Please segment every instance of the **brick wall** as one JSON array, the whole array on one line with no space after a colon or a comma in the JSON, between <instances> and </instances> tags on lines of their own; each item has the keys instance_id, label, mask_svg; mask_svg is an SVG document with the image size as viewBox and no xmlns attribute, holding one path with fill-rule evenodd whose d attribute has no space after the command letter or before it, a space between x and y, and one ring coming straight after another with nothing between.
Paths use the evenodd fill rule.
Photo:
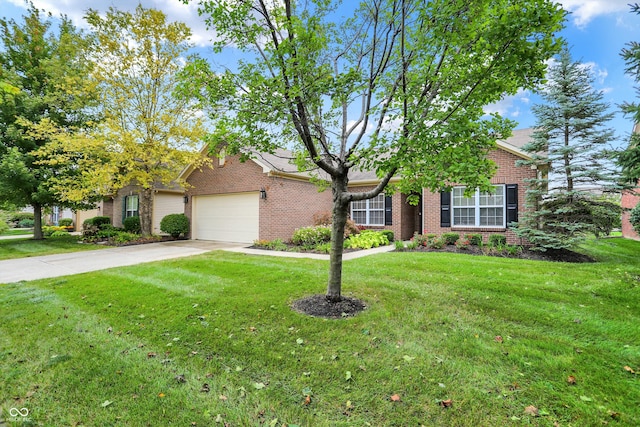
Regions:
<instances>
[{"instance_id":1,"label":"brick wall","mask_svg":"<svg viewBox=\"0 0 640 427\"><path fill-rule=\"evenodd\" d=\"M630 192L625 192L622 196L621 204L623 209L622 220L622 233L623 237L638 240L640 240L640 236L633 228L630 222L630 214L629 210L634 208L640 201L640 196L634 194ZM638 183L639 185L637 191L640 191L640 180Z\"/></svg>"},{"instance_id":2,"label":"brick wall","mask_svg":"<svg viewBox=\"0 0 640 427\"><path fill-rule=\"evenodd\" d=\"M315 185L305 181L274 176L270 176L263 171L262 167L251 161L241 163L238 157L229 156L225 159L224 166L220 166L217 158L213 160L214 167L193 171L187 179L189 186L187 192L189 200L185 207L185 213L191 220L192 212L192 196L252 192L257 192L264 188L268 198L259 200L259 239L270 240L278 238L289 241L296 228L313 225L313 216L318 213L331 211L332 205L332 200L330 188L320 193Z\"/></svg>"},{"instance_id":3,"label":"brick wall","mask_svg":"<svg viewBox=\"0 0 640 427\"><path fill-rule=\"evenodd\" d=\"M478 233L483 234L485 242L488 235L496 233L501 233L506 235L508 244L520 244L522 243L513 231L502 227L494 228L482 228L440 227L440 194L423 191L423 234L432 233L439 235L446 232L458 232L462 234ZM520 217L525 210L525 203L526 185L524 179L536 178L536 170L532 169L528 166L516 167L515 162L521 158L502 149L498 149L491 152L488 157L495 162L498 167L496 174L491 180L491 184L518 184L518 211Z\"/></svg>"}]
</instances>

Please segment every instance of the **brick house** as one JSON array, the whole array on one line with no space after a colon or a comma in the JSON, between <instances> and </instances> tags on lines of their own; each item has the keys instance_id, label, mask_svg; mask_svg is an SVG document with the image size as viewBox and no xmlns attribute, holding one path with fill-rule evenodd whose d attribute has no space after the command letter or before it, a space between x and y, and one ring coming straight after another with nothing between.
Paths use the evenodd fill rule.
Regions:
<instances>
[{"instance_id":1,"label":"brick house","mask_svg":"<svg viewBox=\"0 0 640 427\"><path fill-rule=\"evenodd\" d=\"M640 180L635 192L623 192L621 201L621 205L623 209L622 216L622 233L623 237L638 240L640 240L640 236L634 229L630 221L630 210L637 206L640 202Z\"/></svg>"},{"instance_id":2,"label":"brick house","mask_svg":"<svg viewBox=\"0 0 640 427\"><path fill-rule=\"evenodd\" d=\"M330 212L332 207L331 190L321 191L310 181L310 174L297 171L289 162L285 150L274 154L261 154L242 164L237 156L226 156L214 159L212 168L186 170L181 177L188 183L184 212L191 220L191 239L232 241L250 243L257 239L266 240L276 239L289 240L296 228L313 225L314 215ZM499 141L496 150L490 153L490 158L496 162L498 170L492 181L496 192L491 195L477 193L473 198L463 198L464 187L454 186L451 193L434 194L424 190L418 207L408 204L406 195L399 193L388 196L382 194L372 199L351 203L351 219L365 228L393 230L396 238L409 239L415 232L440 234L450 231L487 234L504 233L511 244L517 241L515 234L508 227L509 222L518 221L518 216L524 209L525 179L537 177L538 170L525 167L516 167L516 160L529 158L520 148L529 141L532 129L515 130L513 136L505 141ZM377 180L374 173L356 171L350 176L350 191L365 191L376 185Z\"/></svg>"}]
</instances>

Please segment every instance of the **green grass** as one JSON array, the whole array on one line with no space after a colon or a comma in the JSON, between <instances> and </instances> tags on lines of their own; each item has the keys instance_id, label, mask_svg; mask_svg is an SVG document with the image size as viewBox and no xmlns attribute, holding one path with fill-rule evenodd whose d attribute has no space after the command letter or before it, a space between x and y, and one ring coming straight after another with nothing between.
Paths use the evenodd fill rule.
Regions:
<instances>
[{"instance_id":1,"label":"green grass","mask_svg":"<svg viewBox=\"0 0 640 427\"><path fill-rule=\"evenodd\" d=\"M306 317L288 308L293 299L325 291L327 262L215 252L196 257L0 287L0 405L6 418L9 407L28 408L31 422L38 425L145 425L318 426L554 426L640 425L640 376L624 369L640 370L640 242L610 239L590 242L586 250L603 261L598 263L577 265L439 253L388 253L345 262L344 293L364 299L369 308L354 318L331 320ZM531 404L540 410L537 417L524 413ZM453 406L445 408L438 403L450 399ZM401 397L398 403L389 399L394 393ZM568 376L575 377L576 385L568 384Z\"/></svg>"},{"instance_id":2,"label":"green grass","mask_svg":"<svg viewBox=\"0 0 640 427\"><path fill-rule=\"evenodd\" d=\"M44 240L22 239L17 238L13 239L0 240L0 260L49 255L63 253L102 249L102 246L91 244L82 244L78 242L79 236L71 235L67 237L44 238Z\"/></svg>"},{"instance_id":3,"label":"green grass","mask_svg":"<svg viewBox=\"0 0 640 427\"><path fill-rule=\"evenodd\" d=\"M33 235L33 229L23 229L17 228L19 229L10 229L4 233L0 234L0 237L5 236L29 235Z\"/></svg>"}]
</instances>

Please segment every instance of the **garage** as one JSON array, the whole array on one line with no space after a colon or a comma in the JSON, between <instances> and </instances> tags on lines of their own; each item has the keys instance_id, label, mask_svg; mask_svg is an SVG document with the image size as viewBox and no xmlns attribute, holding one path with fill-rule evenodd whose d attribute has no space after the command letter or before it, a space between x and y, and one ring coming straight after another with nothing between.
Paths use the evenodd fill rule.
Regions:
<instances>
[{"instance_id":1,"label":"garage","mask_svg":"<svg viewBox=\"0 0 640 427\"><path fill-rule=\"evenodd\" d=\"M184 203L183 194L179 193L171 193L159 192L154 195L153 218L153 234L163 234L160 229L160 222L166 215L173 214L184 214Z\"/></svg>"},{"instance_id":2,"label":"garage","mask_svg":"<svg viewBox=\"0 0 640 427\"><path fill-rule=\"evenodd\" d=\"M259 192L254 192L219 195L193 196L193 205L192 235L194 239L203 240L211 240L246 243L252 243L259 237Z\"/></svg>"}]
</instances>

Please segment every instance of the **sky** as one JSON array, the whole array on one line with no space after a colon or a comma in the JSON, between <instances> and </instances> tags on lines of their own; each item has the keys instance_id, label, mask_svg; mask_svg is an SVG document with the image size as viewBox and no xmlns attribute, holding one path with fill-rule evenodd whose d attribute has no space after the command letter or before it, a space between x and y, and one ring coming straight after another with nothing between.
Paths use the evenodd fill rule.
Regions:
<instances>
[{"instance_id":1,"label":"sky","mask_svg":"<svg viewBox=\"0 0 640 427\"><path fill-rule=\"evenodd\" d=\"M640 96L634 88L634 81L624 73L625 64L620 55L621 51L630 40L640 42L640 15L632 14L628 5L629 0L559 0L564 8L570 12L564 29L560 34L567 42L574 61L579 61L589 66L595 78L594 88L603 92L605 100L616 114L610 125L615 131L619 139L613 146L625 145L633 126L632 120L624 117L618 110L621 103L640 101ZM197 6L193 1L186 6L181 0L138 0L144 7L162 10L171 20L184 22L190 26L194 35L192 40L201 56L211 58L213 54L208 47L213 36L206 28L204 21L197 13ZM77 26L87 28L82 18L88 7L105 12L110 6L123 10L133 10L139 2L129 0L38 0L32 0L34 5L55 15L66 14ZM521 91L517 94L506 98L501 102L487 107L487 111L496 112L517 122L517 129L527 128L535 125L535 118L531 112L531 106L542 102L537 95L528 91ZM16 19L19 23L27 7L24 0L0 0L0 17Z\"/></svg>"}]
</instances>

